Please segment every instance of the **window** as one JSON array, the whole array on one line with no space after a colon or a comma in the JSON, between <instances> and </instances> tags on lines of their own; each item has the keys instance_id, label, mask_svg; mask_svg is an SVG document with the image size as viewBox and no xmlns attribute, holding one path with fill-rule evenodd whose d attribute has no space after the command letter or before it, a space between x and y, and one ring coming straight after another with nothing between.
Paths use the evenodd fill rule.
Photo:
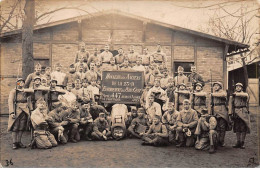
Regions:
<instances>
[{"instance_id":1,"label":"window","mask_svg":"<svg viewBox=\"0 0 260 171\"><path fill-rule=\"evenodd\" d=\"M174 76L178 75L177 74L177 70L179 66L182 66L184 69L184 73L186 76L190 75L191 71L192 70L190 70L192 65L194 65L194 62L174 62Z\"/></svg>"}]
</instances>

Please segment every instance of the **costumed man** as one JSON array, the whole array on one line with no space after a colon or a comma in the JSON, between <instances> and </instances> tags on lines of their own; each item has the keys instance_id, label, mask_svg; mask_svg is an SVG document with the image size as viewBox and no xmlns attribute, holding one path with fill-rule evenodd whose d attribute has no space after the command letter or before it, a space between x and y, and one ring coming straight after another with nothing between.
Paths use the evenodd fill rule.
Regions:
<instances>
[{"instance_id":1,"label":"costumed man","mask_svg":"<svg viewBox=\"0 0 260 171\"><path fill-rule=\"evenodd\" d=\"M168 132L166 126L162 124L161 120L161 116L157 115L155 115L155 117L153 119L153 123L149 128L149 129L146 133L142 134L142 141L143 139L142 145L148 145L159 146L163 146L168 145Z\"/></svg>"},{"instance_id":2,"label":"costumed man","mask_svg":"<svg viewBox=\"0 0 260 171\"><path fill-rule=\"evenodd\" d=\"M82 129L82 134L81 132L82 136L81 137L86 140L89 141L91 140L90 136L93 129L93 120L91 115L89 111L90 107L90 103L84 103L83 102L82 107L80 111L80 114L79 129Z\"/></svg>"},{"instance_id":3,"label":"costumed man","mask_svg":"<svg viewBox=\"0 0 260 171\"><path fill-rule=\"evenodd\" d=\"M125 57L124 52L122 48L119 48L118 51L118 53L115 57L116 64L119 65L123 64Z\"/></svg>"},{"instance_id":4,"label":"costumed man","mask_svg":"<svg viewBox=\"0 0 260 171\"><path fill-rule=\"evenodd\" d=\"M46 102L47 100L47 96L46 96L49 90L50 89L41 85L41 78L38 76L34 78L33 88L34 92L31 97L32 107L32 109L36 109L36 101L41 98L45 100Z\"/></svg>"},{"instance_id":5,"label":"costumed man","mask_svg":"<svg viewBox=\"0 0 260 171\"><path fill-rule=\"evenodd\" d=\"M86 51L86 46L84 42L80 42L79 44L79 48L80 48L78 52L77 50L77 54L76 52L74 63L80 62L78 61L82 58L83 58L85 63L86 62L87 62L89 57L89 53L90 52Z\"/></svg>"},{"instance_id":6,"label":"costumed man","mask_svg":"<svg viewBox=\"0 0 260 171\"><path fill-rule=\"evenodd\" d=\"M114 56L113 55L109 50L109 45L105 45L104 51L100 54L100 58L102 65L102 69L105 68L107 68L108 65L110 65L110 58Z\"/></svg>"},{"instance_id":7,"label":"costumed man","mask_svg":"<svg viewBox=\"0 0 260 171\"><path fill-rule=\"evenodd\" d=\"M193 85L197 83L203 84L201 85L204 86L205 85L205 81L204 83L202 76L197 73L196 70L196 66L192 65L191 68L191 73L188 77L188 82L189 82Z\"/></svg>"},{"instance_id":8,"label":"costumed man","mask_svg":"<svg viewBox=\"0 0 260 171\"><path fill-rule=\"evenodd\" d=\"M208 113L208 112L207 108L203 108L201 111L201 117L199 118L197 126L194 134L198 137L197 138L195 145L195 149L200 150L208 150L209 148L209 152L210 154L215 153L218 145L217 132L216 130L217 122L216 118L214 116L210 116Z\"/></svg>"},{"instance_id":9,"label":"costumed man","mask_svg":"<svg viewBox=\"0 0 260 171\"><path fill-rule=\"evenodd\" d=\"M28 121L28 116L30 116L30 111L28 103L27 98L33 91L34 90L24 89L25 82L22 78L18 78L16 84L16 88L12 89L10 92L8 100L9 114L8 127L8 131L12 132L12 139L13 143L12 147L13 149L22 148L26 148L26 146L21 143L21 139L24 131L26 130Z\"/></svg>"},{"instance_id":10,"label":"costumed man","mask_svg":"<svg viewBox=\"0 0 260 171\"><path fill-rule=\"evenodd\" d=\"M158 44L156 48L157 49L156 52L155 52L152 54L153 60L158 66L162 65L165 66L166 64L166 54L162 52L162 48L160 44Z\"/></svg>"},{"instance_id":11,"label":"costumed man","mask_svg":"<svg viewBox=\"0 0 260 171\"><path fill-rule=\"evenodd\" d=\"M53 79L57 80L57 86L63 88L67 85L65 85L65 80L66 74L62 72L61 73L61 69L62 65L59 63L58 62L55 66L55 71L51 73L51 77L52 81Z\"/></svg>"},{"instance_id":12,"label":"costumed man","mask_svg":"<svg viewBox=\"0 0 260 171\"><path fill-rule=\"evenodd\" d=\"M156 102L154 102L154 96L152 93L151 96L150 94L146 104L146 111L149 123L150 124L152 124L153 120L153 119L155 115L162 116L162 112L160 104L159 104Z\"/></svg>"},{"instance_id":13,"label":"costumed man","mask_svg":"<svg viewBox=\"0 0 260 171\"><path fill-rule=\"evenodd\" d=\"M235 134L236 132L237 142L234 146L232 147L237 148L245 149L245 145L244 144L247 132L248 133L250 133L250 117L248 107L249 97L248 93L244 92L243 91L243 84L239 83L238 82L235 86L235 91L233 95L232 97L231 95L231 102L232 108L231 106L232 112L232 119L234 123L233 130Z\"/></svg>"},{"instance_id":14,"label":"costumed man","mask_svg":"<svg viewBox=\"0 0 260 171\"><path fill-rule=\"evenodd\" d=\"M186 145L187 147L191 147L194 146L195 142L195 138L194 133L195 132L198 121L198 116L196 111L192 109L191 110L191 105L189 100L187 99L186 98L183 102L184 107L183 108L180 112L177 118L177 131L179 138L179 144L176 145L176 147L183 147Z\"/></svg>"},{"instance_id":15,"label":"costumed man","mask_svg":"<svg viewBox=\"0 0 260 171\"><path fill-rule=\"evenodd\" d=\"M34 68L35 72L32 73L28 75L25 81L25 83L24 87L27 88L32 87L32 84L35 77L37 76L41 77L41 73L42 67L40 64L41 63L37 63Z\"/></svg>"},{"instance_id":16,"label":"costumed man","mask_svg":"<svg viewBox=\"0 0 260 171\"><path fill-rule=\"evenodd\" d=\"M175 104L176 110L181 111L183 108L183 100L188 99L190 99L190 92L186 89L186 85L183 83L182 82L179 86L178 91L176 88L175 93Z\"/></svg>"},{"instance_id":17,"label":"costumed man","mask_svg":"<svg viewBox=\"0 0 260 171\"><path fill-rule=\"evenodd\" d=\"M45 69L45 73L41 76L42 80L44 77L46 80L47 86L51 85L50 84L51 78L51 67L46 67Z\"/></svg>"},{"instance_id":18,"label":"costumed man","mask_svg":"<svg viewBox=\"0 0 260 171\"><path fill-rule=\"evenodd\" d=\"M73 88L74 87L74 83L77 78L75 66L74 64L71 64L69 68L69 71L66 75L64 85L67 86L68 84L72 84Z\"/></svg>"},{"instance_id":19,"label":"costumed man","mask_svg":"<svg viewBox=\"0 0 260 171\"><path fill-rule=\"evenodd\" d=\"M92 139L97 140L105 140L105 141L112 138L111 136L111 132L109 126L109 125L105 117L105 113L101 113L103 112L99 113L99 117L94 120L93 132L91 133Z\"/></svg>"},{"instance_id":20,"label":"costumed man","mask_svg":"<svg viewBox=\"0 0 260 171\"><path fill-rule=\"evenodd\" d=\"M87 64L90 69L90 65L92 62L95 63L100 60L99 53L99 52L98 48L95 48L94 51L93 56L92 54L88 60Z\"/></svg>"},{"instance_id":21,"label":"costumed man","mask_svg":"<svg viewBox=\"0 0 260 171\"><path fill-rule=\"evenodd\" d=\"M145 66L144 78L145 80L145 85L152 84L150 85L154 85L154 80L155 78L149 67L150 66Z\"/></svg>"},{"instance_id":22,"label":"costumed man","mask_svg":"<svg viewBox=\"0 0 260 171\"><path fill-rule=\"evenodd\" d=\"M178 86L182 83L184 83L186 86L188 82L188 77L184 75L184 68L181 66L179 66L177 70L178 74L179 75L175 76L175 80L173 81L175 81L175 85Z\"/></svg>"},{"instance_id":23,"label":"costumed man","mask_svg":"<svg viewBox=\"0 0 260 171\"><path fill-rule=\"evenodd\" d=\"M48 122L49 118L47 114L47 109L46 102L41 98L37 100L36 104L37 108L33 111L31 116L31 120L34 130L34 140L36 144L37 148L44 149L48 149L54 147L56 147L58 144L56 140L55 139L54 135L49 132L48 127Z\"/></svg>"},{"instance_id":24,"label":"costumed man","mask_svg":"<svg viewBox=\"0 0 260 171\"><path fill-rule=\"evenodd\" d=\"M150 62L153 61L153 57L151 55L148 51L148 48L144 48L143 51L143 55L141 55L142 59L142 63L144 66L148 66L152 63Z\"/></svg>"},{"instance_id":25,"label":"costumed man","mask_svg":"<svg viewBox=\"0 0 260 171\"><path fill-rule=\"evenodd\" d=\"M226 131L230 131L230 125L229 127L230 122L228 112L227 105L226 107L227 99L227 92L222 89L223 87L222 83L218 82L214 82L213 84L213 88L214 90L210 97L211 98L210 101L214 103L212 104L211 105L211 111L212 109L214 110L210 112L216 117L217 121L217 127L216 129L218 133L219 143L220 146L223 147L225 146L224 142L225 138L225 135ZM213 107L212 106L213 104Z\"/></svg>"},{"instance_id":26,"label":"costumed man","mask_svg":"<svg viewBox=\"0 0 260 171\"><path fill-rule=\"evenodd\" d=\"M98 74L95 70L95 64L96 63L92 62L90 64L90 71L89 69L86 73L86 80L87 78L88 82L91 82L93 80L97 81L98 77Z\"/></svg>"},{"instance_id":27,"label":"costumed man","mask_svg":"<svg viewBox=\"0 0 260 171\"><path fill-rule=\"evenodd\" d=\"M62 88L56 86L57 84L57 80L53 79L52 79L50 84L50 88L48 93L47 95L48 107L49 111L51 111L55 108L60 105L61 102L60 102L58 98L60 94L61 95L62 95L66 93Z\"/></svg>"},{"instance_id":28,"label":"costumed man","mask_svg":"<svg viewBox=\"0 0 260 171\"><path fill-rule=\"evenodd\" d=\"M138 71L144 72L145 70L144 66L142 64L142 60L140 56L137 57L136 65L132 67L133 70Z\"/></svg>"},{"instance_id":29,"label":"costumed man","mask_svg":"<svg viewBox=\"0 0 260 171\"><path fill-rule=\"evenodd\" d=\"M133 136L140 139L142 136L139 134L145 133L147 128L148 128L147 119L145 117L145 109L143 108L139 108L137 112L138 117L134 118L131 123L129 127L128 126L128 131L130 135L128 136Z\"/></svg>"},{"instance_id":30,"label":"costumed man","mask_svg":"<svg viewBox=\"0 0 260 171\"><path fill-rule=\"evenodd\" d=\"M191 95L191 98L192 108L197 111L198 116L200 117L201 113L201 111L203 108L207 108L206 105L206 98L207 94L204 90L203 92L203 85L200 83L196 83L195 90Z\"/></svg>"},{"instance_id":31,"label":"costumed man","mask_svg":"<svg viewBox=\"0 0 260 171\"><path fill-rule=\"evenodd\" d=\"M139 55L139 53L135 52L134 45L131 45L129 51L128 55L128 59L130 67L133 67L136 63L137 59Z\"/></svg>"},{"instance_id":32,"label":"costumed man","mask_svg":"<svg viewBox=\"0 0 260 171\"><path fill-rule=\"evenodd\" d=\"M167 108L167 109L163 116L162 117L162 122L166 127L168 131L169 137L169 142L172 143L176 142L176 138L177 138L176 134L177 122L177 118L179 114L179 112L175 110L174 105L174 103L170 102L169 101Z\"/></svg>"},{"instance_id":33,"label":"costumed man","mask_svg":"<svg viewBox=\"0 0 260 171\"><path fill-rule=\"evenodd\" d=\"M141 96L140 101L140 105L145 108L146 104L147 100L146 102L147 98L147 96L149 91L152 87L152 86L149 82L148 86L147 84Z\"/></svg>"}]
</instances>

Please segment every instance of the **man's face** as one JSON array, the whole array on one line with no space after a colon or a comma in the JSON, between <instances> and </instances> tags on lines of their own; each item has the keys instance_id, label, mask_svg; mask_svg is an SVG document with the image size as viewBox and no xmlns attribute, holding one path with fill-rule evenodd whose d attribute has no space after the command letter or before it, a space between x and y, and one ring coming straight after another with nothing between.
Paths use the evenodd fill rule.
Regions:
<instances>
[{"instance_id":1,"label":"man's face","mask_svg":"<svg viewBox=\"0 0 260 171\"><path fill-rule=\"evenodd\" d=\"M60 66L56 66L56 71L61 71L61 67Z\"/></svg>"},{"instance_id":2,"label":"man's face","mask_svg":"<svg viewBox=\"0 0 260 171\"><path fill-rule=\"evenodd\" d=\"M180 90L184 90L185 88L186 87L182 85L178 88L180 88Z\"/></svg>"},{"instance_id":3,"label":"man's face","mask_svg":"<svg viewBox=\"0 0 260 171\"><path fill-rule=\"evenodd\" d=\"M182 75L183 74L183 70L182 69L178 69L178 74Z\"/></svg>"},{"instance_id":4,"label":"man's face","mask_svg":"<svg viewBox=\"0 0 260 171\"><path fill-rule=\"evenodd\" d=\"M37 104L37 107L41 110L45 109L46 104L43 102L41 102Z\"/></svg>"},{"instance_id":5,"label":"man's face","mask_svg":"<svg viewBox=\"0 0 260 171\"><path fill-rule=\"evenodd\" d=\"M79 71L82 72L83 70L83 66L79 66Z\"/></svg>"},{"instance_id":6,"label":"man's face","mask_svg":"<svg viewBox=\"0 0 260 171\"><path fill-rule=\"evenodd\" d=\"M81 50L85 50L85 44L81 44L80 47Z\"/></svg>"},{"instance_id":7,"label":"man's face","mask_svg":"<svg viewBox=\"0 0 260 171\"><path fill-rule=\"evenodd\" d=\"M22 81L18 81L17 84L19 87L24 87L24 82Z\"/></svg>"},{"instance_id":8,"label":"man's face","mask_svg":"<svg viewBox=\"0 0 260 171\"><path fill-rule=\"evenodd\" d=\"M240 86L236 86L236 91L238 92L242 91L242 87Z\"/></svg>"},{"instance_id":9,"label":"man's face","mask_svg":"<svg viewBox=\"0 0 260 171\"><path fill-rule=\"evenodd\" d=\"M109 46L107 46L109 45L105 46L105 51L109 51Z\"/></svg>"},{"instance_id":10,"label":"man's face","mask_svg":"<svg viewBox=\"0 0 260 171\"><path fill-rule=\"evenodd\" d=\"M84 62L84 58L83 57L79 59L80 63L83 63Z\"/></svg>"},{"instance_id":11,"label":"man's face","mask_svg":"<svg viewBox=\"0 0 260 171\"><path fill-rule=\"evenodd\" d=\"M41 80L39 79L35 79L34 82L37 86L38 85L41 83Z\"/></svg>"},{"instance_id":12,"label":"man's face","mask_svg":"<svg viewBox=\"0 0 260 171\"><path fill-rule=\"evenodd\" d=\"M163 74L166 78L168 76L168 72L166 71L164 71Z\"/></svg>"},{"instance_id":13,"label":"man's face","mask_svg":"<svg viewBox=\"0 0 260 171\"><path fill-rule=\"evenodd\" d=\"M141 60L139 59L136 61L137 65L140 65L141 64Z\"/></svg>"},{"instance_id":14,"label":"man's face","mask_svg":"<svg viewBox=\"0 0 260 171\"><path fill-rule=\"evenodd\" d=\"M214 84L213 88L214 88L215 91L218 91L220 88L219 84Z\"/></svg>"},{"instance_id":15,"label":"man's face","mask_svg":"<svg viewBox=\"0 0 260 171\"><path fill-rule=\"evenodd\" d=\"M130 52L134 52L134 46L130 46Z\"/></svg>"},{"instance_id":16,"label":"man's face","mask_svg":"<svg viewBox=\"0 0 260 171\"><path fill-rule=\"evenodd\" d=\"M144 54L147 54L148 50L149 49L145 48L143 50Z\"/></svg>"},{"instance_id":17,"label":"man's face","mask_svg":"<svg viewBox=\"0 0 260 171\"><path fill-rule=\"evenodd\" d=\"M40 73L41 71L41 67L37 67L39 66L35 67L35 71L36 73Z\"/></svg>"},{"instance_id":18,"label":"man's face","mask_svg":"<svg viewBox=\"0 0 260 171\"><path fill-rule=\"evenodd\" d=\"M97 61L96 64L97 68L98 67L101 65L100 61Z\"/></svg>"},{"instance_id":19,"label":"man's face","mask_svg":"<svg viewBox=\"0 0 260 171\"><path fill-rule=\"evenodd\" d=\"M153 123L156 125L160 124L159 123L159 119L156 117L153 118Z\"/></svg>"},{"instance_id":20,"label":"man's face","mask_svg":"<svg viewBox=\"0 0 260 171\"><path fill-rule=\"evenodd\" d=\"M47 80L46 79L42 79L41 83L43 87L44 86L47 86Z\"/></svg>"},{"instance_id":21,"label":"man's face","mask_svg":"<svg viewBox=\"0 0 260 171\"><path fill-rule=\"evenodd\" d=\"M75 83L75 87L78 89L81 88L81 83Z\"/></svg>"},{"instance_id":22,"label":"man's face","mask_svg":"<svg viewBox=\"0 0 260 171\"><path fill-rule=\"evenodd\" d=\"M123 50L121 49L119 49L118 52L119 54L123 54Z\"/></svg>"},{"instance_id":23,"label":"man's face","mask_svg":"<svg viewBox=\"0 0 260 171\"><path fill-rule=\"evenodd\" d=\"M137 114L139 118L143 118L144 114L145 113L139 112Z\"/></svg>"},{"instance_id":24,"label":"man's face","mask_svg":"<svg viewBox=\"0 0 260 171\"><path fill-rule=\"evenodd\" d=\"M154 97L149 97L149 102L152 103L154 102Z\"/></svg>"},{"instance_id":25,"label":"man's face","mask_svg":"<svg viewBox=\"0 0 260 171\"><path fill-rule=\"evenodd\" d=\"M50 75L51 71L50 67L49 69L46 69L45 71L46 75Z\"/></svg>"},{"instance_id":26,"label":"man's face","mask_svg":"<svg viewBox=\"0 0 260 171\"><path fill-rule=\"evenodd\" d=\"M150 90L151 88L150 84L149 86L148 84L146 87L146 90Z\"/></svg>"},{"instance_id":27,"label":"man's face","mask_svg":"<svg viewBox=\"0 0 260 171\"><path fill-rule=\"evenodd\" d=\"M83 82L82 85L84 88L87 88L88 84L87 82Z\"/></svg>"},{"instance_id":28,"label":"man's face","mask_svg":"<svg viewBox=\"0 0 260 171\"><path fill-rule=\"evenodd\" d=\"M70 72L75 72L75 68L73 67L74 68L70 68Z\"/></svg>"},{"instance_id":29,"label":"man's face","mask_svg":"<svg viewBox=\"0 0 260 171\"><path fill-rule=\"evenodd\" d=\"M149 71L149 67L147 66L145 66L145 72L148 73Z\"/></svg>"},{"instance_id":30,"label":"man's face","mask_svg":"<svg viewBox=\"0 0 260 171\"><path fill-rule=\"evenodd\" d=\"M110 64L114 65L115 63L115 59L114 58L110 60Z\"/></svg>"},{"instance_id":31,"label":"man's face","mask_svg":"<svg viewBox=\"0 0 260 171\"><path fill-rule=\"evenodd\" d=\"M168 107L168 111L171 112L174 110L174 106L173 105L169 105Z\"/></svg>"},{"instance_id":32,"label":"man's face","mask_svg":"<svg viewBox=\"0 0 260 171\"><path fill-rule=\"evenodd\" d=\"M128 60L125 60L124 63L125 66L128 66L129 64Z\"/></svg>"},{"instance_id":33,"label":"man's face","mask_svg":"<svg viewBox=\"0 0 260 171\"><path fill-rule=\"evenodd\" d=\"M90 65L90 69L93 70L94 70L95 66L95 63L91 63Z\"/></svg>"},{"instance_id":34,"label":"man's face","mask_svg":"<svg viewBox=\"0 0 260 171\"><path fill-rule=\"evenodd\" d=\"M194 66L191 67L191 72L194 73L196 72L196 67Z\"/></svg>"},{"instance_id":35,"label":"man's face","mask_svg":"<svg viewBox=\"0 0 260 171\"><path fill-rule=\"evenodd\" d=\"M105 121L105 117L106 116L102 115L100 116L99 117L101 122L104 122Z\"/></svg>"},{"instance_id":36,"label":"man's face","mask_svg":"<svg viewBox=\"0 0 260 171\"><path fill-rule=\"evenodd\" d=\"M88 103L89 104L84 104L82 107L83 109L88 110L90 109L90 104Z\"/></svg>"},{"instance_id":37,"label":"man's face","mask_svg":"<svg viewBox=\"0 0 260 171\"><path fill-rule=\"evenodd\" d=\"M196 91L201 91L202 88L200 88L202 87L197 85L196 87Z\"/></svg>"},{"instance_id":38,"label":"man's face","mask_svg":"<svg viewBox=\"0 0 260 171\"><path fill-rule=\"evenodd\" d=\"M159 81L158 79L154 81L154 83L155 87L159 87L160 85L160 79Z\"/></svg>"},{"instance_id":39,"label":"man's face","mask_svg":"<svg viewBox=\"0 0 260 171\"><path fill-rule=\"evenodd\" d=\"M190 106L190 104L186 102L184 104L184 108L185 110L189 110Z\"/></svg>"},{"instance_id":40,"label":"man's face","mask_svg":"<svg viewBox=\"0 0 260 171\"><path fill-rule=\"evenodd\" d=\"M52 81L50 85L51 85L52 88L55 88L57 83L54 81Z\"/></svg>"},{"instance_id":41,"label":"man's face","mask_svg":"<svg viewBox=\"0 0 260 171\"><path fill-rule=\"evenodd\" d=\"M96 86L96 81L91 81L91 85L94 86Z\"/></svg>"},{"instance_id":42,"label":"man's face","mask_svg":"<svg viewBox=\"0 0 260 171\"><path fill-rule=\"evenodd\" d=\"M71 107L73 111L76 111L78 109L78 105L77 104L73 104Z\"/></svg>"}]
</instances>

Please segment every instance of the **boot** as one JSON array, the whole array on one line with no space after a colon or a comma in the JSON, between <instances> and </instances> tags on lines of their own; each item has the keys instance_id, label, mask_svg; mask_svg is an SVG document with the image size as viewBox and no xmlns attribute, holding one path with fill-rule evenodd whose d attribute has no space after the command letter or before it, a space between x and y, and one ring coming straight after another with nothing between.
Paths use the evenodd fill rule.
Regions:
<instances>
[{"instance_id":1,"label":"boot","mask_svg":"<svg viewBox=\"0 0 260 171\"><path fill-rule=\"evenodd\" d=\"M72 138L71 137L70 142L75 143L77 143L77 140L76 140Z\"/></svg>"},{"instance_id":2,"label":"boot","mask_svg":"<svg viewBox=\"0 0 260 171\"><path fill-rule=\"evenodd\" d=\"M216 152L215 147L214 149L214 145L210 145L209 153L212 154Z\"/></svg>"},{"instance_id":3,"label":"boot","mask_svg":"<svg viewBox=\"0 0 260 171\"><path fill-rule=\"evenodd\" d=\"M235 148L240 148L241 146L240 140L239 142L238 140L236 144L231 147Z\"/></svg>"},{"instance_id":4,"label":"boot","mask_svg":"<svg viewBox=\"0 0 260 171\"><path fill-rule=\"evenodd\" d=\"M244 141L242 141L241 144L240 148L243 149L245 149Z\"/></svg>"},{"instance_id":5,"label":"boot","mask_svg":"<svg viewBox=\"0 0 260 171\"><path fill-rule=\"evenodd\" d=\"M27 147L20 142L19 143L18 141L17 146L21 148L25 148Z\"/></svg>"},{"instance_id":6,"label":"boot","mask_svg":"<svg viewBox=\"0 0 260 171\"><path fill-rule=\"evenodd\" d=\"M224 147L225 145L224 141L225 137L225 131L221 131L223 132L220 132L219 139L219 145L220 147Z\"/></svg>"},{"instance_id":7,"label":"boot","mask_svg":"<svg viewBox=\"0 0 260 171\"><path fill-rule=\"evenodd\" d=\"M18 149L17 143L13 143L12 148L13 150Z\"/></svg>"},{"instance_id":8,"label":"boot","mask_svg":"<svg viewBox=\"0 0 260 171\"><path fill-rule=\"evenodd\" d=\"M184 147L185 147L185 143L184 142L180 142L180 143L176 145L177 148Z\"/></svg>"}]
</instances>

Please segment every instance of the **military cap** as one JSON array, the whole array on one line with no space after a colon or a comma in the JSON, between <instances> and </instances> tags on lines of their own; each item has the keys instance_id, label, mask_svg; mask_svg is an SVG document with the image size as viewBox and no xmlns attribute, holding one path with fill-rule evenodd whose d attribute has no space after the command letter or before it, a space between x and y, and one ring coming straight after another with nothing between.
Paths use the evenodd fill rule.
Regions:
<instances>
[{"instance_id":1,"label":"military cap","mask_svg":"<svg viewBox=\"0 0 260 171\"><path fill-rule=\"evenodd\" d=\"M221 82L215 82L214 81L213 86L216 84L218 84L222 89L223 87L223 86Z\"/></svg>"},{"instance_id":2,"label":"military cap","mask_svg":"<svg viewBox=\"0 0 260 171\"><path fill-rule=\"evenodd\" d=\"M63 66L59 63L57 63L56 62L55 67L61 67Z\"/></svg>"},{"instance_id":3,"label":"military cap","mask_svg":"<svg viewBox=\"0 0 260 171\"><path fill-rule=\"evenodd\" d=\"M240 86L243 87L243 84L241 83L236 83L235 87L236 86Z\"/></svg>"},{"instance_id":4,"label":"military cap","mask_svg":"<svg viewBox=\"0 0 260 171\"><path fill-rule=\"evenodd\" d=\"M130 106L130 109L136 111L137 110L136 106Z\"/></svg>"},{"instance_id":5,"label":"military cap","mask_svg":"<svg viewBox=\"0 0 260 171\"><path fill-rule=\"evenodd\" d=\"M204 108L201 110L202 114L207 114L208 113L208 109L206 108Z\"/></svg>"},{"instance_id":6,"label":"military cap","mask_svg":"<svg viewBox=\"0 0 260 171\"><path fill-rule=\"evenodd\" d=\"M145 113L145 109L142 107L138 108L137 114L138 113Z\"/></svg>"},{"instance_id":7,"label":"military cap","mask_svg":"<svg viewBox=\"0 0 260 171\"><path fill-rule=\"evenodd\" d=\"M204 87L203 86L202 84L198 82L197 84L196 82L196 86Z\"/></svg>"},{"instance_id":8,"label":"military cap","mask_svg":"<svg viewBox=\"0 0 260 171\"><path fill-rule=\"evenodd\" d=\"M56 82L57 85L57 81L58 82L56 78L53 78L53 80L52 78L50 82Z\"/></svg>"},{"instance_id":9,"label":"military cap","mask_svg":"<svg viewBox=\"0 0 260 171\"><path fill-rule=\"evenodd\" d=\"M185 83L180 83L179 86L183 86L186 87Z\"/></svg>"},{"instance_id":10,"label":"military cap","mask_svg":"<svg viewBox=\"0 0 260 171\"><path fill-rule=\"evenodd\" d=\"M75 68L75 66L76 65L72 64L71 63L70 68Z\"/></svg>"},{"instance_id":11,"label":"military cap","mask_svg":"<svg viewBox=\"0 0 260 171\"><path fill-rule=\"evenodd\" d=\"M184 99L183 101L183 105L185 103L189 103L190 105L190 101L188 99Z\"/></svg>"},{"instance_id":12,"label":"military cap","mask_svg":"<svg viewBox=\"0 0 260 171\"><path fill-rule=\"evenodd\" d=\"M41 77L37 76L33 79L35 82L36 79L40 79L41 81Z\"/></svg>"},{"instance_id":13,"label":"military cap","mask_svg":"<svg viewBox=\"0 0 260 171\"><path fill-rule=\"evenodd\" d=\"M26 81L22 78L17 78L17 81L15 82L20 82L21 81L25 82Z\"/></svg>"},{"instance_id":14,"label":"military cap","mask_svg":"<svg viewBox=\"0 0 260 171\"><path fill-rule=\"evenodd\" d=\"M105 114L106 113L101 112L100 114L99 112L99 116L103 116L104 118Z\"/></svg>"}]
</instances>

